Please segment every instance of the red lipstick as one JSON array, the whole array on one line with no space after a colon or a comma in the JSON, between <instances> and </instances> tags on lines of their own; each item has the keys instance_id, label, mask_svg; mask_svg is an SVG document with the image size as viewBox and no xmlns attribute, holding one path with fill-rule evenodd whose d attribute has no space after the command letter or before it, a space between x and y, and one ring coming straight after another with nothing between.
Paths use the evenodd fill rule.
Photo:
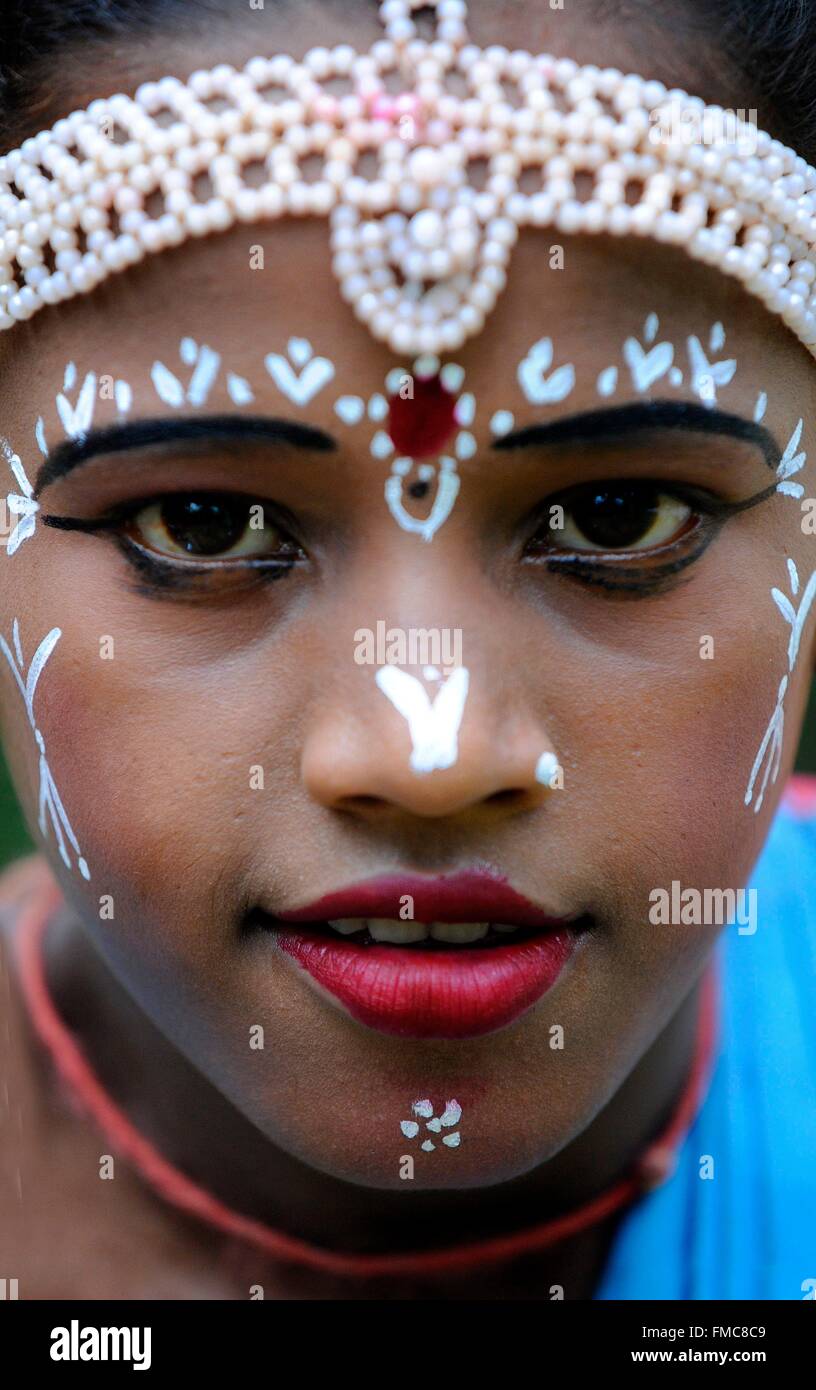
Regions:
<instances>
[{"instance_id":1,"label":"red lipstick","mask_svg":"<svg viewBox=\"0 0 816 1390\"><path fill-rule=\"evenodd\" d=\"M359 1022L386 1034L415 1039L466 1039L493 1032L520 1017L554 985L575 949L579 920L553 917L521 895L502 878L483 870L433 877L406 875L382 877L331 893L306 906L280 914L271 922L278 946ZM395 919L408 917L418 923L488 923L519 928L519 933L493 934L493 942L452 945L435 939L421 944L395 945L374 940L363 930L355 937L340 935L325 924L330 920ZM413 900L410 913L405 913L406 899Z\"/></svg>"}]
</instances>

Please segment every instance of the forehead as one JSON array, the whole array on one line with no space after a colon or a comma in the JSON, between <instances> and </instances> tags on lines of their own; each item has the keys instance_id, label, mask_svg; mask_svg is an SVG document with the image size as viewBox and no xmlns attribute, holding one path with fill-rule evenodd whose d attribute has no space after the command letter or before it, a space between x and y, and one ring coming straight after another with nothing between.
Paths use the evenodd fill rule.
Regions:
<instances>
[{"instance_id":1,"label":"forehead","mask_svg":"<svg viewBox=\"0 0 816 1390\"><path fill-rule=\"evenodd\" d=\"M129 382L137 395L158 361L180 376L188 370L180 359L181 341L191 339L218 352L224 369L250 381L258 403L271 404L278 393L264 366L268 355L285 355L291 339L308 340L316 356L331 361L339 389L366 395L378 389L399 361L386 345L376 342L342 297L332 269L328 225L322 218L238 227L154 256L66 305L52 307L0 337L0 379L9 418L23 420L52 412L67 364ZM502 406L523 395L522 375L532 347L544 339L552 342L552 369L570 362L576 370L570 405L599 405L598 376L617 366L618 394L636 391L640 378L627 362L633 339L649 352L647 321L657 322L657 342L669 342L688 382L688 340L693 335L707 348L714 324L723 324L726 346L709 357L736 357L740 365L728 404L749 413L760 387L785 406L792 394L811 389L813 362L791 332L732 279L690 260L681 250L639 240L601 237L560 238L554 229L523 231L513 253L506 288L483 330L453 355L466 370L469 390ZM302 403L306 416L320 421L324 407L320 393Z\"/></svg>"}]
</instances>

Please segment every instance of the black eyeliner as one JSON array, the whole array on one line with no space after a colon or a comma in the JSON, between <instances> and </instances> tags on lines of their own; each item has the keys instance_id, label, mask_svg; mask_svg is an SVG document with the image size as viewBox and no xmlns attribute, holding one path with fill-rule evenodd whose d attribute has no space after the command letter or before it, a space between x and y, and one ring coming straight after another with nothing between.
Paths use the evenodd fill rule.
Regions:
<instances>
[{"instance_id":1,"label":"black eyeliner","mask_svg":"<svg viewBox=\"0 0 816 1390\"><path fill-rule=\"evenodd\" d=\"M211 602L219 598L227 598L263 583L276 582L287 577L299 562L295 556L285 559L243 559L227 562L200 565L193 561L165 557L158 559L147 549L125 535L113 533L113 539L120 552L142 582L131 583L127 586L142 596L150 598L184 598ZM206 592L206 585L226 570L239 581L230 588L223 588L217 593Z\"/></svg>"},{"instance_id":2,"label":"black eyeliner","mask_svg":"<svg viewBox=\"0 0 816 1390\"><path fill-rule=\"evenodd\" d=\"M647 597L670 591L675 576L699 559L717 537L730 517L750 509L769 499L778 490L776 482L743 502L727 502L691 487L678 484L664 490L667 495L673 495L695 508L702 518L703 523L666 545L666 551L674 549L701 533L697 544L692 552L662 564L647 566L650 555L648 551L642 551L644 563L626 566L623 562L624 557L630 559L639 552L622 550L620 560L610 559L613 552L600 553L568 551L525 556L529 562L546 567L549 572L589 586L634 597ZM540 516L556 503L549 499L539 511ZM568 492L573 493L592 485L578 484ZM567 492L558 494L559 499L568 497Z\"/></svg>"}]
</instances>

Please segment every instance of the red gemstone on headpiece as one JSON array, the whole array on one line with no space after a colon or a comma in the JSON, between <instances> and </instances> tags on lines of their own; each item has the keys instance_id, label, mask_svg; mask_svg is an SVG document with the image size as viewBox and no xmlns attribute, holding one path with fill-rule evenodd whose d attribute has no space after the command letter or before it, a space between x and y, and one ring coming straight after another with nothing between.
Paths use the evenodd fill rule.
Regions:
<instances>
[{"instance_id":1,"label":"red gemstone on headpiece","mask_svg":"<svg viewBox=\"0 0 816 1390\"><path fill-rule=\"evenodd\" d=\"M391 398L388 425L388 432L398 454L417 459L439 454L458 426L455 414L457 397L447 390L438 374L429 378L414 378L413 398L404 399L397 395Z\"/></svg>"}]
</instances>

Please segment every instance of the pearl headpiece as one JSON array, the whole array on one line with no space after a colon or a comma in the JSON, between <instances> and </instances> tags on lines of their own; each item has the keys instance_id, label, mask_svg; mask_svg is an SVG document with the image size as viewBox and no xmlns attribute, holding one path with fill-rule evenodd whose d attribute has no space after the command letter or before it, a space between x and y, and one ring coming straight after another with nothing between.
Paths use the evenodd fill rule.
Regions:
<instances>
[{"instance_id":1,"label":"pearl headpiece","mask_svg":"<svg viewBox=\"0 0 816 1390\"><path fill-rule=\"evenodd\" d=\"M741 119L712 143L704 135L722 109L635 75L497 46L481 49L468 42L465 0L386 0L379 8L386 36L363 54L346 45L313 49L300 60L285 55L253 58L240 72L227 65L145 84L134 95L95 100L0 159L0 329L83 293L151 253L234 226L292 216L323 216L330 220L333 265L343 296L374 335L398 353L452 351L481 330L506 282L508 261L521 227L554 227L563 233L634 235L671 243L743 282L816 354L816 170L789 148ZM419 39L412 15L419 7L435 11L435 38ZM666 118L680 111L686 139L663 138ZM697 138L689 138L688 114L697 118Z\"/></svg>"}]
</instances>

